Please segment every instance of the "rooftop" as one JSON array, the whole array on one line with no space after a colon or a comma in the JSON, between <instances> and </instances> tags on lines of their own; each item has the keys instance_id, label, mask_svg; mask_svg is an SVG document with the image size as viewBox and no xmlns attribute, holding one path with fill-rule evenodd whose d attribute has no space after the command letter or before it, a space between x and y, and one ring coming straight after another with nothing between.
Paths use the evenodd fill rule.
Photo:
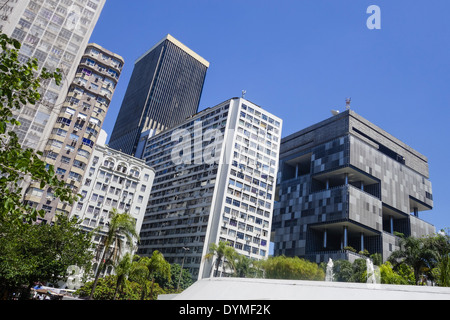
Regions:
<instances>
[{"instance_id":1,"label":"rooftop","mask_svg":"<svg viewBox=\"0 0 450 320\"><path fill-rule=\"evenodd\" d=\"M209 62L196 53L185 45L179 41L169 34L168 34L139 58L134 62L136 63L140 61L140 60L157 47L162 43L167 40L171 42L187 53L195 59L207 67L209 67Z\"/></svg>"}]
</instances>

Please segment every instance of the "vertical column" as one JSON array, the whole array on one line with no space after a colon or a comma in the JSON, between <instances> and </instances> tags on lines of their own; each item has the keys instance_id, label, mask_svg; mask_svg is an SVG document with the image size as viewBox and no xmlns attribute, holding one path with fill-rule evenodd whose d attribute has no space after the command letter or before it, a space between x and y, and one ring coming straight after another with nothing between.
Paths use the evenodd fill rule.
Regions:
<instances>
[{"instance_id":1,"label":"vertical column","mask_svg":"<svg viewBox=\"0 0 450 320\"><path fill-rule=\"evenodd\" d=\"M327 229L325 229L323 233L323 248L326 248L327 246Z\"/></svg>"},{"instance_id":2,"label":"vertical column","mask_svg":"<svg viewBox=\"0 0 450 320\"><path fill-rule=\"evenodd\" d=\"M345 226L343 228L343 246L344 248L348 246L348 228L349 227Z\"/></svg>"},{"instance_id":3,"label":"vertical column","mask_svg":"<svg viewBox=\"0 0 450 320\"><path fill-rule=\"evenodd\" d=\"M365 182L361 181L361 190L364 191L364 183Z\"/></svg>"},{"instance_id":4,"label":"vertical column","mask_svg":"<svg viewBox=\"0 0 450 320\"><path fill-rule=\"evenodd\" d=\"M414 207L414 216L418 217L419 216L418 209L417 207Z\"/></svg>"},{"instance_id":5,"label":"vertical column","mask_svg":"<svg viewBox=\"0 0 450 320\"><path fill-rule=\"evenodd\" d=\"M295 168L295 178L298 178L299 166L301 164L297 164Z\"/></svg>"},{"instance_id":6,"label":"vertical column","mask_svg":"<svg viewBox=\"0 0 450 320\"><path fill-rule=\"evenodd\" d=\"M348 173L345 173L345 185L348 185Z\"/></svg>"},{"instance_id":7,"label":"vertical column","mask_svg":"<svg viewBox=\"0 0 450 320\"><path fill-rule=\"evenodd\" d=\"M392 215L389 217L390 221L390 233L393 234L394 232L394 220Z\"/></svg>"},{"instance_id":8,"label":"vertical column","mask_svg":"<svg viewBox=\"0 0 450 320\"><path fill-rule=\"evenodd\" d=\"M361 241L360 239L361 244L360 251L364 251L364 233L362 232L360 233Z\"/></svg>"},{"instance_id":9,"label":"vertical column","mask_svg":"<svg viewBox=\"0 0 450 320\"><path fill-rule=\"evenodd\" d=\"M327 179L326 182L326 190L330 189L329 188L329 179Z\"/></svg>"}]
</instances>

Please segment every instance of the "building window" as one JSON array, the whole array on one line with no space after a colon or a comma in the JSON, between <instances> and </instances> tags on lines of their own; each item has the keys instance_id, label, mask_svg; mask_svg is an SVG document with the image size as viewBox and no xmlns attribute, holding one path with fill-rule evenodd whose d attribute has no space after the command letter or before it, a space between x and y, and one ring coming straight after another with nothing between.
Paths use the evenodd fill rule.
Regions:
<instances>
[{"instance_id":1,"label":"building window","mask_svg":"<svg viewBox=\"0 0 450 320\"><path fill-rule=\"evenodd\" d=\"M71 159L69 157L63 156L61 158L61 162L66 164L70 163Z\"/></svg>"},{"instance_id":2,"label":"building window","mask_svg":"<svg viewBox=\"0 0 450 320\"><path fill-rule=\"evenodd\" d=\"M86 145L90 147L93 147L94 142L92 140L85 138L84 137L82 141L83 145Z\"/></svg>"}]
</instances>

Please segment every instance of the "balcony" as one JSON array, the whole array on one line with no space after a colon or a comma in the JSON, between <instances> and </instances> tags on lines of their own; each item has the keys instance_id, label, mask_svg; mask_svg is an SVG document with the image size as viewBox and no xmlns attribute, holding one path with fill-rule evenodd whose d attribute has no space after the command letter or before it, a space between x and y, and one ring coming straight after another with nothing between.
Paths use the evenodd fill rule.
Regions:
<instances>
[{"instance_id":1,"label":"balcony","mask_svg":"<svg viewBox=\"0 0 450 320\"><path fill-rule=\"evenodd\" d=\"M366 227L358 223L353 222L349 220L342 220L329 223L319 223L308 226L306 238L306 255L330 255L330 253L341 255L346 251L346 248L352 248L356 251L351 254L365 250L369 251L369 254L380 253L382 252L381 232Z\"/></svg>"},{"instance_id":2,"label":"balcony","mask_svg":"<svg viewBox=\"0 0 450 320\"><path fill-rule=\"evenodd\" d=\"M353 186L361 191L379 199L381 199L381 185L379 180L350 166L349 166L338 169L313 175L311 185L311 192L317 192L347 185Z\"/></svg>"}]
</instances>

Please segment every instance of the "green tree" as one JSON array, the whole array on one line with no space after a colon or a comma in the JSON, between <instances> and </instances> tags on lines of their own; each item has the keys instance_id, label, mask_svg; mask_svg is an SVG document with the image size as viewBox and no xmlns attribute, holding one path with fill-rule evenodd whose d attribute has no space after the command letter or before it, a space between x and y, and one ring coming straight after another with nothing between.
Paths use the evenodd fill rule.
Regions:
<instances>
[{"instance_id":1,"label":"green tree","mask_svg":"<svg viewBox=\"0 0 450 320\"><path fill-rule=\"evenodd\" d=\"M62 80L58 69L52 73L43 68L38 75L38 63L36 59L31 59L24 63L19 62L18 55L21 44L16 40L10 38L0 32L0 44L1 48L0 57L0 224L15 223L22 226L24 220L29 223L35 222L38 216L44 216L44 211L35 208L23 202L22 193L23 181L30 181L39 185L41 189L52 187L55 196L62 201L72 204L77 197L56 175L52 165L47 166L41 158L43 153L35 152L29 148L23 148L20 144L17 135L13 130L15 126L20 126L20 122L16 119L16 115L23 105L34 105L41 99L38 90L42 81L54 79L57 85Z\"/></svg>"},{"instance_id":2,"label":"green tree","mask_svg":"<svg viewBox=\"0 0 450 320\"><path fill-rule=\"evenodd\" d=\"M335 260L334 263L333 269L334 275L334 279L339 282L351 282L353 278L353 269L352 264L350 261L346 260Z\"/></svg>"},{"instance_id":3,"label":"green tree","mask_svg":"<svg viewBox=\"0 0 450 320\"><path fill-rule=\"evenodd\" d=\"M229 245L229 242L220 241L218 245L215 243L210 243L209 248L209 252L205 255L204 259L208 260L212 260L216 256L215 263L215 273L217 276L219 267L223 262L224 268L227 264L234 272L234 267L232 263L236 253L235 249ZM214 262L210 272L212 272L214 264Z\"/></svg>"},{"instance_id":4,"label":"green tree","mask_svg":"<svg viewBox=\"0 0 450 320\"><path fill-rule=\"evenodd\" d=\"M318 264L302 259L298 257L293 257L278 256L274 257L270 257L267 259L259 262L259 266L264 270L265 278L272 279L284 279L307 280L323 280L325 276L324 271L320 268Z\"/></svg>"},{"instance_id":5,"label":"green tree","mask_svg":"<svg viewBox=\"0 0 450 320\"><path fill-rule=\"evenodd\" d=\"M115 207L110 212L110 217L106 233L102 238L100 245L99 243L98 251L100 254L100 258L91 292L90 299L93 297L96 285L101 273L104 271L107 265L114 265L120 256L122 249L122 238L124 237L128 243L133 244L133 238L138 238L138 235L136 231L135 220L129 213L118 213Z\"/></svg>"},{"instance_id":6,"label":"green tree","mask_svg":"<svg viewBox=\"0 0 450 320\"><path fill-rule=\"evenodd\" d=\"M155 282L159 284L166 292L171 293L180 292L192 285L193 281L191 273L184 267L181 271L181 266L175 263L170 265L171 277L170 279L156 274ZM179 290L176 289L180 283ZM180 277L180 272L181 274L181 280Z\"/></svg>"},{"instance_id":7,"label":"green tree","mask_svg":"<svg viewBox=\"0 0 450 320\"><path fill-rule=\"evenodd\" d=\"M234 258L232 261L234 272L233 276L242 278L249 277L255 277L262 276L262 271L260 270L258 262L247 257L243 255L236 253Z\"/></svg>"},{"instance_id":8,"label":"green tree","mask_svg":"<svg viewBox=\"0 0 450 320\"><path fill-rule=\"evenodd\" d=\"M153 252L151 257L146 257L140 258L139 263L147 269L145 273L143 272L142 268L139 269L143 276L141 279L143 279L146 281L151 281L150 292L150 296L152 300L154 297L153 292L154 290L155 280L157 277L161 278L165 278L169 280L171 279L171 274L170 265L165 259L162 253L156 250ZM147 293L147 287L144 285L141 296L142 301Z\"/></svg>"},{"instance_id":9,"label":"green tree","mask_svg":"<svg viewBox=\"0 0 450 320\"><path fill-rule=\"evenodd\" d=\"M56 84L60 84L61 78L58 68L55 72L49 72L44 68L39 72L37 59L30 59L24 63L19 62L18 57L21 43L0 33L0 168L0 254L2 261L1 277L3 277L1 288L4 297L8 295L11 289L16 286L29 285L26 281L32 281L32 275L38 273L37 264L33 265L30 261L41 258L26 255L27 251L33 251L32 247L39 247L39 241L26 239L25 235L38 232L29 225L35 223L38 216L44 217L45 211L38 210L23 201L23 192L22 188L30 183L36 184L42 189L52 188L54 195L60 200L71 204L78 198L55 174L54 167L45 163L41 158L43 153L22 147L14 130L21 123L15 118L24 105L35 105L40 99L39 89L42 81L54 79ZM28 258L23 264L20 259L24 256ZM30 243L20 243L14 241L24 241Z\"/></svg>"},{"instance_id":10,"label":"green tree","mask_svg":"<svg viewBox=\"0 0 450 320\"><path fill-rule=\"evenodd\" d=\"M93 299L98 300L140 300L140 293L142 290L141 285L135 282L125 279L123 285L121 289L120 295L115 296L116 294L117 275L109 275L98 279L93 297ZM84 286L77 290L75 294L82 298L89 298L91 291L92 293L93 280L84 284Z\"/></svg>"},{"instance_id":11,"label":"green tree","mask_svg":"<svg viewBox=\"0 0 450 320\"><path fill-rule=\"evenodd\" d=\"M392 264L388 261L387 261L379 266L380 270L381 279L381 283L386 284L410 285L415 283L414 273L410 267L404 264L398 266L397 271L394 271Z\"/></svg>"},{"instance_id":12,"label":"green tree","mask_svg":"<svg viewBox=\"0 0 450 320\"><path fill-rule=\"evenodd\" d=\"M84 270L88 270L93 257L91 249L91 235L80 229L78 221L74 219L70 219L64 215L57 215L54 225L44 224L4 224L0 225L0 234L8 234L8 237L0 237L0 292L3 299L9 298L11 294L21 288L26 288L25 297L35 282L51 282L66 281L66 272L69 266L76 265Z\"/></svg>"},{"instance_id":13,"label":"green tree","mask_svg":"<svg viewBox=\"0 0 450 320\"><path fill-rule=\"evenodd\" d=\"M441 230L438 234L430 236L425 239L425 245L435 252L435 260L432 261L431 266L431 276L434 281L440 286L450 287L450 238L449 234L445 230Z\"/></svg>"},{"instance_id":14,"label":"green tree","mask_svg":"<svg viewBox=\"0 0 450 320\"><path fill-rule=\"evenodd\" d=\"M124 287L126 283L126 281L132 269L132 267L133 257L131 253L127 252L118 263L116 267L115 266L116 284L116 288L113 296L113 300L115 300L117 295L119 291L119 289L123 292Z\"/></svg>"},{"instance_id":15,"label":"green tree","mask_svg":"<svg viewBox=\"0 0 450 320\"><path fill-rule=\"evenodd\" d=\"M431 246L427 245L424 238L407 237L401 239L399 244L400 248L391 254L388 260L394 266L394 270L402 263L406 264L412 267L414 273L416 284L418 284L421 279L421 275L426 272L432 270L433 266L431 261L436 261L437 253Z\"/></svg>"},{"instance_id":16,"label":"green tree","mask_svg":"<svg viewBox=\"0 0 450 320\"><path fill-rule=\"evenodd\" d=\"M354 282L363 283L367 282L367 264L366 259L358 258L352 263L352 271L351 282Z\"/></svg>"}]
</instances>

